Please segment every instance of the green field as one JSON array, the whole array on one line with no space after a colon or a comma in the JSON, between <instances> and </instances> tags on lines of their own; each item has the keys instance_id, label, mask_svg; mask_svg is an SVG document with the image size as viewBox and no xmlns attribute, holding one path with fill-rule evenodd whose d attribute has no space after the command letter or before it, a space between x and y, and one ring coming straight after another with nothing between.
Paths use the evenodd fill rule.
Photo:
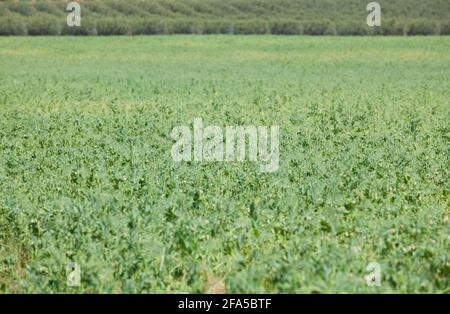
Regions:
<instances>
[{"instance_id":1,"label":"green field","mask_svg":"<svg viewBox=\"0 0 450 314\"><path fill-rule=\"evenodd\" d=\"M388 37L156 36L152 37L27 37L0 37L0 291L7 292L322 292L450 292L449 161L450 37ZM191 125L195 117L210 125L280 125L280 169L275 173L261 173L253 162L174 162L170 154L172 145L171 130L178 125ZM364 277L369 262L381 264L381 287L367 287ZM81 287L66 286L66 265L73 261L81 266Z\"/></svg>"}]
</instances>

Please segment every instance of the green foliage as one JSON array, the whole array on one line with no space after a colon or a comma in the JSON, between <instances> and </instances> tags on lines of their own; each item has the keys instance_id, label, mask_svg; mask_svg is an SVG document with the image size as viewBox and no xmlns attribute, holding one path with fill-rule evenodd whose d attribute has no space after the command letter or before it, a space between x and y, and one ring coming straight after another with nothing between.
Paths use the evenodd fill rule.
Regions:
<instances>
[{"instance_id":1,"label":"green foliage","mask_svg":"<svg viewBox=\"0 0 450 314\"><path fill-rule=\"evenodd\" d=\"M97 34L100 35L127 35L131 34L131 27L130 23L127 19L121 18L99 18L96 23L97 29Z\"/></svg>"},{"instance_id":2,"label":"green foliage","mask_svg":"<svg viewBox=\"0 0 450 314\"><path fill-rule=\"evenodd\" d=\"M120 13L120 14L134 16L132 15L137 15L141 10L137 7L132 4L133 3L129 3L122 1L123 2L117 1L109 3L109 7L113 10L114 10Z\"/></svg>"},{"instance_id":3,"label":"green foliage","mask_svg":"<svg viewBox=\"0 0 450 314\"><path fill-rule=\"evenodd\" d=\"M87 14L95 15L100 16L106 17L107 16L114 16L117 14L114 14L110 8L104 3L106 2L96 1L91 1L93 2L88 1L88 2L83 3L82 9L82 13L86 11L87 11Z\"/></svg>"},{"instance_id":4,"label":"green foliage","mask_svg":"<svg viewBox=\"0 0 450 314\"><path fill-rule=\"evenodd\" d=\"M166 31L170 34L200 34L202 33L203 23L200 21L194 21L186 19L177 19L173 20L168 20L166 25L167 25Z\"/></svg>"},{"instance_id":5,"label":"green foliage","mask_svg":"<svg viewBox=\"0 0 450 314\"><path fill-rule=\"evenodd\" d=\"M164 20L156 18L153 18L149 19L139 19L135 20L132 24L132 33L136 35L145 35L166 34L167 32L167 22Z\"/></svg>"},{"instance_id":6,"label":"green foliage","mask_svg":"<svg viewBox=\"0 0 450 314\"><path fill-rule=\"evenodd\" d=\"M353 36L360 35L358 36L368 35L372 28L373 29L377 29L368 27L366 23L362 22L354 22L350 21L342 23L338 24L337 29L336 31L338 35L349 35Z\"/></svg>"},{"instance_id":7,"label":"green foliage","mask_svg":"<svg viewBox=\"0 0 450 314\"><path fill-rule=\"evenodd\" d=\"M51 15L45 14L39 14L27 19L27 29L29 35L60 35L63 23L58 18Z\"/></svg>"},{"instance_id":8,"label":"green foliage","mask_svg":"<svg viewBox=\"0 0 450 314\"><path fill-rule=\"evenodd\" d=\"M439 32L439 28L437 22L421 19L420 20L416 20L408 23L407 28L408 35L437 35Z\"/></svg>"},{"instance_id":9,"label":"green foliage","mask_svg":"<svg viewBox=\"0 0 450 314\"><path fill-rule=\"evenodd\" d=\"M45 13L50 14L57 16L63 15L63 13L60 9L55 3L49 2L37 2L34 7L37 11Z\"/></svg>"},{"instance_id":10,"label":"green foliage","mask_svg":"<svg viewBox=\"0 0 450 314\"><path fill-rule=\"evenodd\" d=\"M450 2L446 0L395 0L378 0L382 8L382 27L367 27L366 22L366 3L359 0L323 0L318 1L308 0L148 0L98 0L81 2L82 17L89 19L90 24L102 24L103 33L84 29L76 30L63 30L63 34L76 34L81 35L106 33L110 35L137 34L240 34L317 35L425 35L448 34L445 27L450 19ZM0 16L11 16L18 19L24 18L31 19L42 13L55 16L54 23L61 25L65 23L67 1L62 0L48 1L16 1L0 2ZM112 25L117 22L124 23L124 25ZM146 24L139 26L137 22Z\"/></svg>"},{"instance_id":11,"label":"green foliage","mask_svg":"<svg viewBox=\"0 0 450 314\"><path fill-rule=\"evenodd\" d=\"M25 35L27 34L27 30L26 25L24 19L16 17L12 17L11 16L7 17L0 17L0 35Z\"/></svg>"},{"instance_id":12,"label":"green foliage","mask_svg":"<svg viewBox=\"0 0 450 314\"><path fill-rule=\"evenodd\" d=\"M233 33L236 34L266 34L270 32L269 26L268 25L266 21L258 20L244 20L242 21L238 21L233 24Z\"/></svg>"},{"instance_id":13,"label":"green foliage","mask_svg":"<svg viewBox=\"0 0 450 314\"><path fill-rule=\"evenodd\" d=\"M407 32L406 25L401 21L385 19L382 23L381 27L375 29L382 35L391 35L389 36L396 35L403 35Z\"/></svg>"},{"instance_id":14,"label":"green foliage","mask_svg":"<svg viewBox=\"0 0 450 314\"><path fill-rule=\"evenodd\" d=\"M83 18L81 21L81 26L79 27L70 27L66 24L63 24L62 30L61 31L61 35L77 35L82 36L93 35L97 35L97 26L95 20L93 20L89 18Z\"/></svg>"},{"instance_id":15,"label":"green foliage","mask_svg":"<svg viewBox=\"0 0 450 314\"><path fill-rule=\"evenodd\" d=\"M212 278L217 279L228 293L332 293L450 293L450 265L448 257L449 223L448 165L450 37L390 38L271 36L217 36L157 36L72 38L0 37L0 111L2 115L0 126L0 291L5 292L89 293L122 292L127 293L208 292ZM196 116L204 119L204 125L233 126L239 125L280 126L280 169L273 173L261 173L254 162L174 162L171 157L172 128L183 125L190 126ZM369 262L381 263L381 287L368 287L363 279ZM72 261L81 266L81 287L67 287L65 266Z\"/></svg>"},{"instance_id":16,"label":"green foliage","mask_svg":"<svg viewBox=\"0 0 450 314\"><path fill-rule=\"evenodd\" d=\"M2 17L6 15L9 15L10 13L5 4L4 3L0 3L0 17Z\"/></svg>"},{"instance_id":17,"label":"green foliage","mask_svg":"<svg viewBox=\"0 0 450 314\"><path fill-rule=\"evenodd\" d=\"M450 22L448 21L449 22L444 22L441 24L440 33L442 35L450 35Z\"/></svg>"},{"instance_id":18,"label":"green foliage","mask_svg":"<svg viewBox=\"0 0 450 314\"><path fill-rule=\"evenodd\" d=\"M29 4L25 2L19 1L21 2L12 2L8 3L8 8L10 12L12 12L20 14L24 16L31 16L35 14L36 14L37 11L34 8L34 7Z\"/></svg>"},{"instance_id":19,"label":"green foliage","mask_svg":"<svg viewBox=\"0 0 450 314\"><path fill-rule=\"evenodd\" d=\"M303 33L303 29L302 25L298 21L292 20L278 20L271 23L270 24L270 32L271 34L284 35L298 35Z\"/></svg>"},{"instance_id":20,"label":"green foliage","mask_svg":"<svg viewBox=\"0 0 450 314\"><path fill-rule=\"evenodd\" d=\"M232 34L233 32L233 26L230 22L224 21L205 21L203 25L203 34Z\"/></svg>"},{"instance_id":21,"label":"green foliage","mask_svg":"<svg viewBox=\"0 0 450 314\"><path fill-rule=\"evenodd\" d=\"M329 21L312 21L314 22L309 22L305 23L304 28L304 33L308 35L332 35L336 34L336 30L334 25Z\"/></svg>"}]
</instances>

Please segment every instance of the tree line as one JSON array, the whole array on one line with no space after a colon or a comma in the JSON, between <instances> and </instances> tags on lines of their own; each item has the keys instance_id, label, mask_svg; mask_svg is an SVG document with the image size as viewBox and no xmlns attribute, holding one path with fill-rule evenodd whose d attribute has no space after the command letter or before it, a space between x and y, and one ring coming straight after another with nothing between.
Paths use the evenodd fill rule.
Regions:
<instances>
[{"instance_id":1,"label":"tree line","mask_svg":"<svg viewBox=\"0 0 450 314\"><path fill-rule=\"evenodd\" d=\"M14 1L0 1L0 35L140 35L163 34L269 34L292 35L450 35L450 0L378 0L382 9L382 23L380 27L369 27L366 22L367 13L366 6L369 0L122 0L99 0L77 1L81 6L81 27L69 27L66 22L67 13L66 8L68 1Z\"/></svg>"}]
</instances>

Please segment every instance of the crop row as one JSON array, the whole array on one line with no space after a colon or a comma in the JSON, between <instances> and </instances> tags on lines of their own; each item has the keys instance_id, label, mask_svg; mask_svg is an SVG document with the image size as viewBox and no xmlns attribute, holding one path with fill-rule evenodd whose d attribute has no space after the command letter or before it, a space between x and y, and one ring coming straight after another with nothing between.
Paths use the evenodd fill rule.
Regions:
<instances>
[{"instance_id":1,"label":"crop row","mask_svg":"<svg viewBox=\"0 0 450 314\"><path fill-rule=\"evenodd\" d=\"M337 3L330 0L319 1L303 0L298 1L288 0L193 0L187 1L175 0L113 1L80 1L82 22L80 27L68 27L66 21L66 1L4 1L0 2L0 35L129 35L152 34L239 34L350 35L450 35L450 3L442 0L430 0L425 3L418 0L407 1L403 0L393 2L379 1L382 9L382 27L368 27L366 23L367 12L366 7L368 1L358 0L344 0Z\"/></svg>"}]
</instances>

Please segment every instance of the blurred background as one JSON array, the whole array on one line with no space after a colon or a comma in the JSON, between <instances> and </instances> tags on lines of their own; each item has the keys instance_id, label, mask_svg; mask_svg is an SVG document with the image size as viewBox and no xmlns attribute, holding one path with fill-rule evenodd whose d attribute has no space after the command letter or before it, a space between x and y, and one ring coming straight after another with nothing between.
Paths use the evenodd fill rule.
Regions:
<instances>
[{"instance_id":1,"label":"blurred background","mask_svg":"<svg viewBox=\"0 0 450 314\"><path fill-rule=\"evenodd\" d=\"M369 27L365 21L369 12L365 9L370 0L182 0L101 0L77 1L81 6L82 23L80 27L68 27L66 21L68 13L66 9L69 1L0 1L0 35L140 35L163 34L266 34L303 35L450 35L450 0L379 0L382 12L382 27Z\"/></svg>"}]
</instances>

